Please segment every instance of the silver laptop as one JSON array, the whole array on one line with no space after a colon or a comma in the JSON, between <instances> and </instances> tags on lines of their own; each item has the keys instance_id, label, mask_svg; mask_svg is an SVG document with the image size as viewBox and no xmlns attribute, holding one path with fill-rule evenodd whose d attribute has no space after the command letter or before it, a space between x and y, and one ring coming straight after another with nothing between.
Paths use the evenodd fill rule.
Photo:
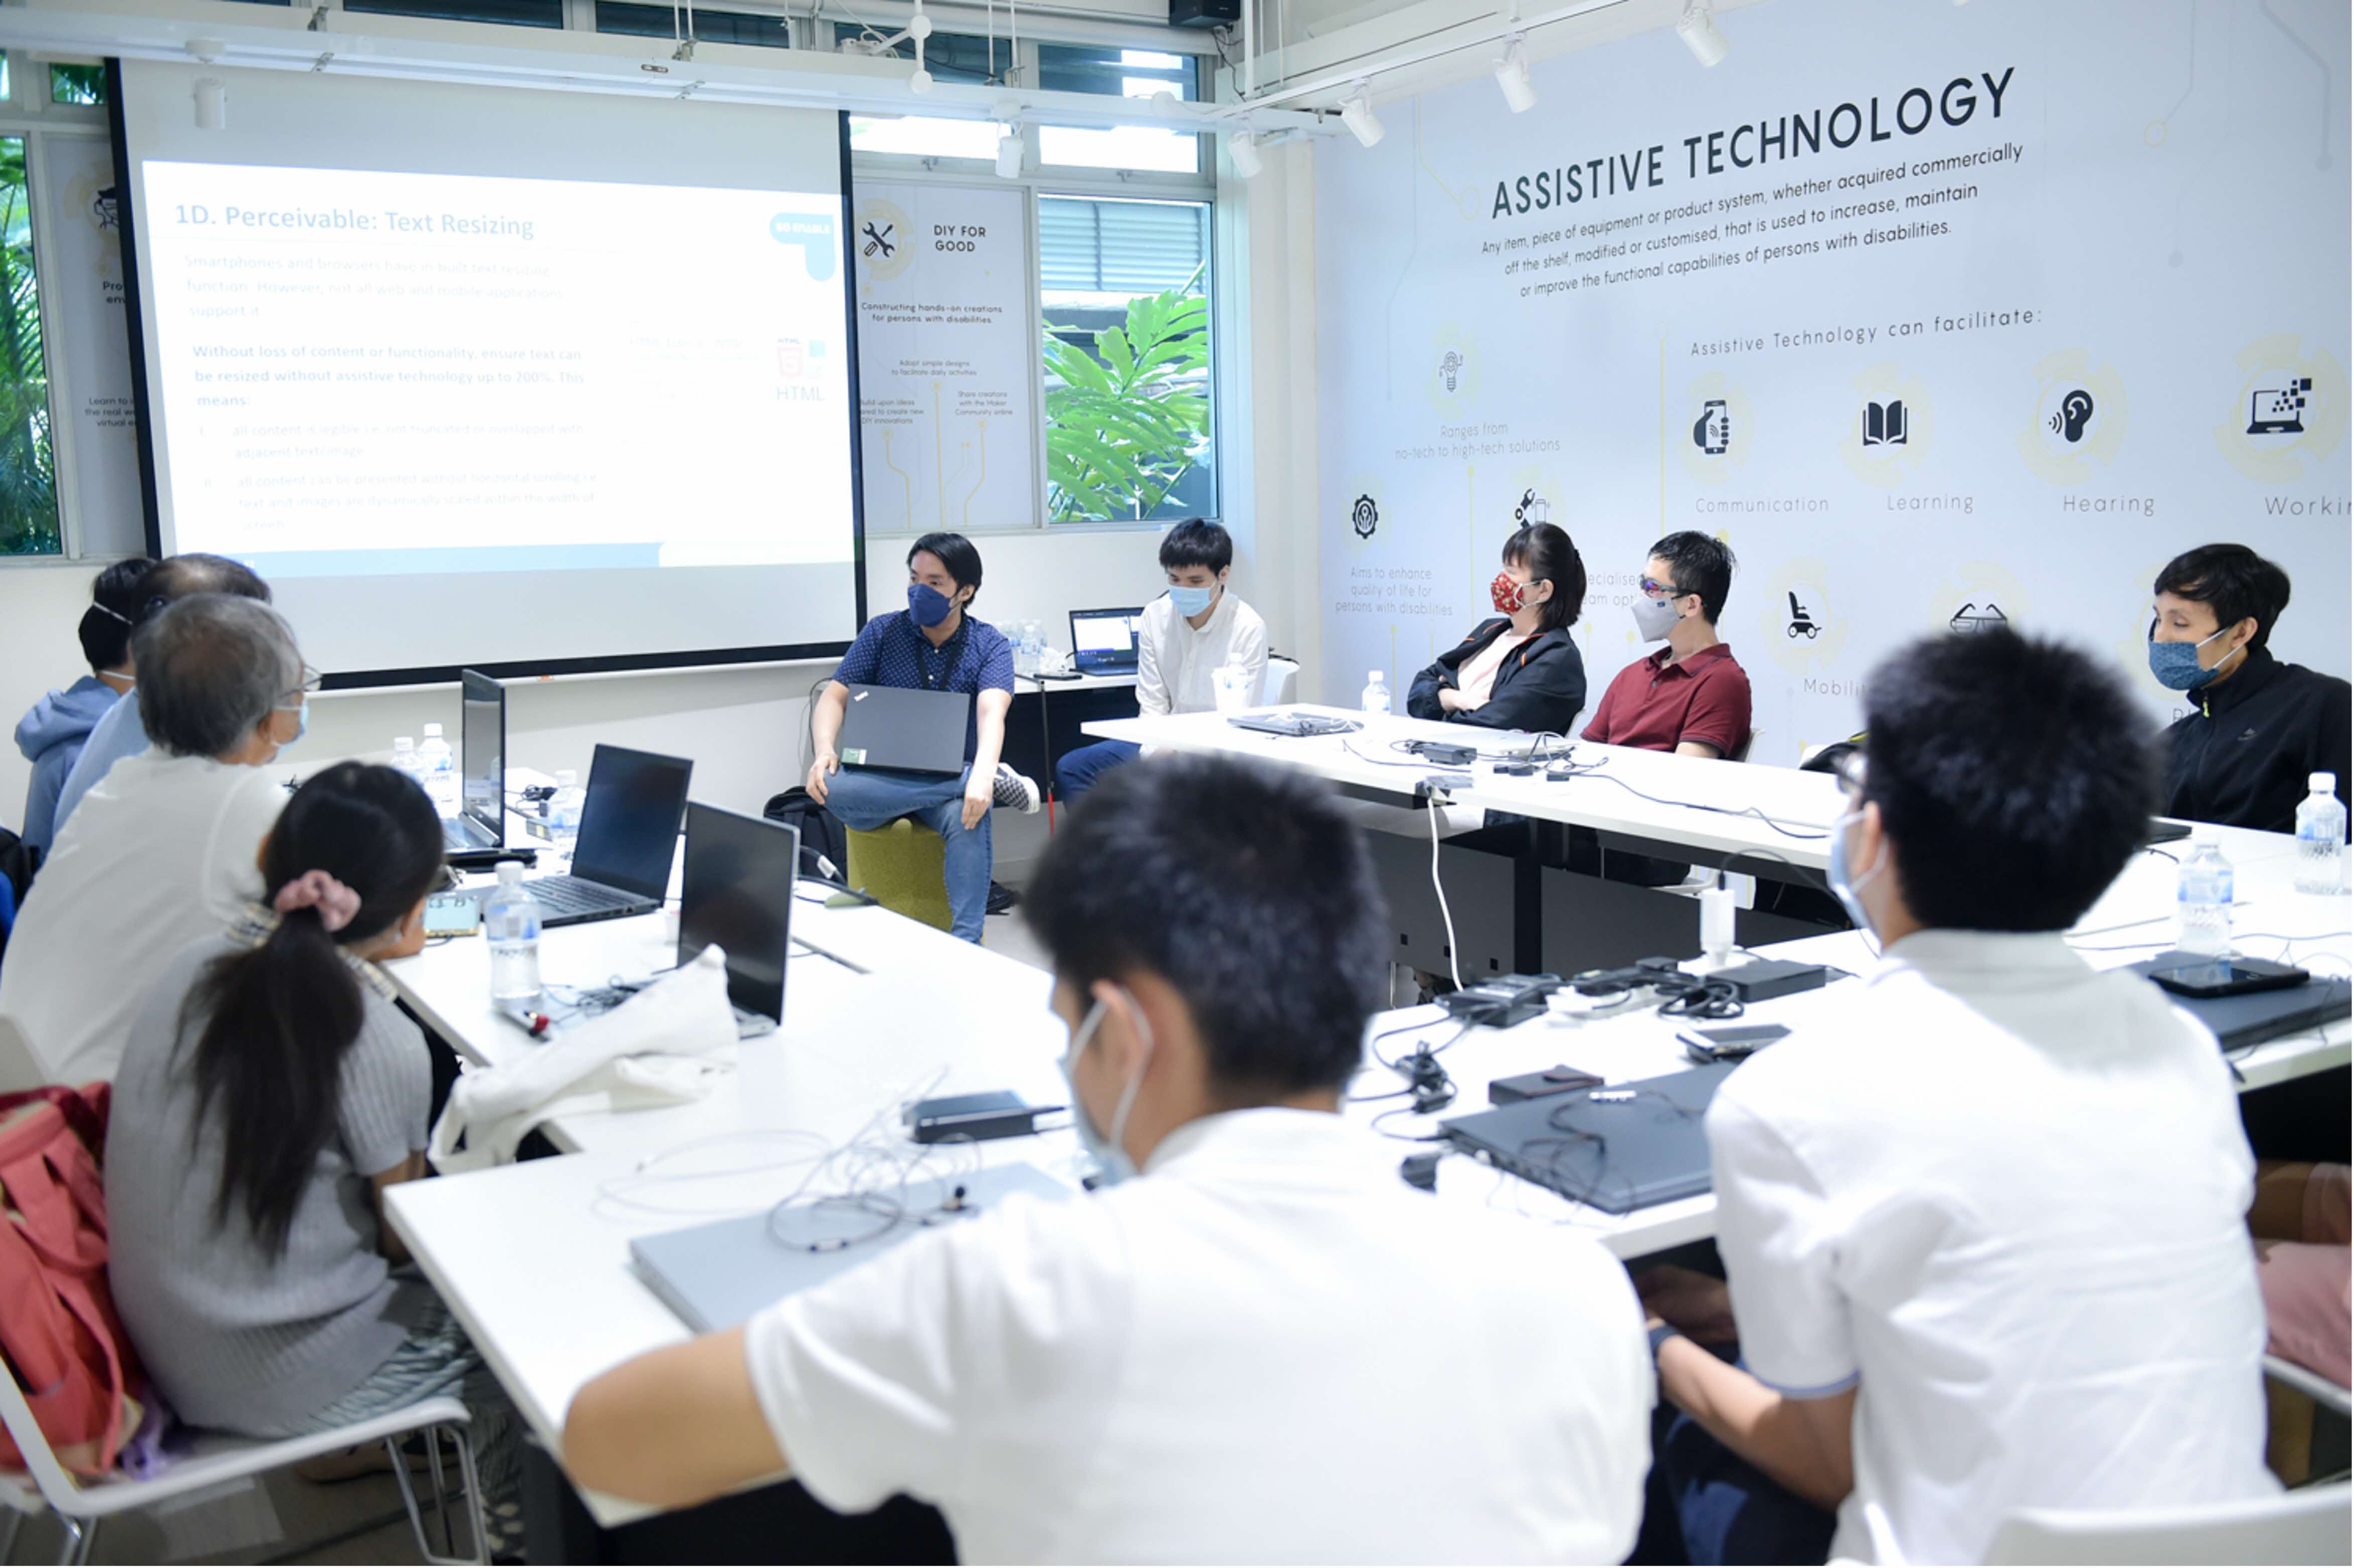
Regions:
<instances>
[{"instance_id":1,"label":"silver laptop","mask_svg":"<svg viewBox=\"0 0 2354 1568\"><path fill-rule=\"evenodd\" d=\"M460 816L443 821L445 848L452 863L465 869L494 863L504 840L504 691L502 683L472 669L461 671L461 713L460 762L461 809Z\"/></svg>"},{"instance_id":2,"label":"silver laptop","mask_svg":"<svg viewBox=\"0 0 2354 1568\"><path fill-rule=\"evenodd\" d=\"M970 1218L1020 1192L1055 1202L1075 1196L1073 1188L1026 1164L1014 1163L947 1174L857 1199L821 1199L631 1241L632 1262L642 1279L695 1332L711 1332L734 1327L772 1303L843 1274L945 1220ZM951 1153L942 1162L961 1167L965 1157Z\"/></svg>"}]
</instances>

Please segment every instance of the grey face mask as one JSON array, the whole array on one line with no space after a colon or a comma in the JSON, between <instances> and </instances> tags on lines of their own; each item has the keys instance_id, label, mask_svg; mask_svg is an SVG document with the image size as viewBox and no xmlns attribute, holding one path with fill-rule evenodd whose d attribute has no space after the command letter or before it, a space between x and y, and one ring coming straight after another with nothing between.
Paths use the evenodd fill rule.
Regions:
<instances>
[{"instance_id":1,"label":"grey face mask","mask_svg":"<svg viewBox=\"0 0 2354 1568\"><path fill-rule=\"evenodd\" d=\"M1124 1133L1154 1046L1150 1027L1135 997L1123 987L1119 990L1138 1029L1144 1049L1116 1105L1109 1129L1098 1131L1076 1087L1075 1066L1097 1030L1107 1011L1107 1001L1099 997L1071 1037L1070 1046L1060 1065L1069 1087L1075 1128L1083 1146L1104 1172L1097 1187L1113 1185L1137 1174L1137 1168L1124 1148Z\"/></svg>"}]
</instances>

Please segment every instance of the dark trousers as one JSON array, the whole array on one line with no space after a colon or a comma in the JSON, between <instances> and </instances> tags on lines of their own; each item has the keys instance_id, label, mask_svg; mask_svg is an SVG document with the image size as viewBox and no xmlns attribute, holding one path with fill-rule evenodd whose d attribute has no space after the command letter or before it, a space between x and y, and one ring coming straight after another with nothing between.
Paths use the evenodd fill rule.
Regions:
<instances>
[{"instance_id":1,"label":"dark trousers","mask_svg":"<svg viewBox=\"0 0 2354 1568\"><path fill-rule=\"evenodd\" d=\"M1723 1445L1693 1418L1670 1406L1663 1408L1664 1428L1656 1436L1654 1460L1648 1484L1646 1517L1633 1562L1704 1564L1819 1564L1827 1561L1837 1517L1792 1493Z\"/></svg>"}]
</instances>

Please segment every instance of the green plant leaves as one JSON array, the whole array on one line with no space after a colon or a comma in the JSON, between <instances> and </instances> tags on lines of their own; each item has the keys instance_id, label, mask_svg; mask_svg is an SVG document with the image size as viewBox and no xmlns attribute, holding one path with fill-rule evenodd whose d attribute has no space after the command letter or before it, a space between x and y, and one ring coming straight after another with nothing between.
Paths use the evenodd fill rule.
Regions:
<instances>
[{"instance_id":1,"label":"green plant leaves","mask_svg":"<svg viewBox=\"0 0 2354 1568\"><path fill-rule=\"evenodd\" d=\"M1207 456L1210 406L1206 391L1210 354L1208 302L1197 292L1200 270L1182 287L1129 301L1122 325L1105 328L1092 335L1093 353L1068 339L1084 330L1044 322L1044 353L1050 383L1045 393L1050 516L1056 522L1150 518L1186 473Z\"/></svg>"},{"instance_id":2,"label":"green plant leaves","mask_svg":"<svg viewBox=\"0 0 2354 1568\"><path fill-rule=\"evenodd\" d=\"M50 435L50 423L38 294L35 273L24 139L0 137L0 304L5 304L7 318L0 323L0 554L54 554L61 549Z\"/></svg>"}]
</instances>

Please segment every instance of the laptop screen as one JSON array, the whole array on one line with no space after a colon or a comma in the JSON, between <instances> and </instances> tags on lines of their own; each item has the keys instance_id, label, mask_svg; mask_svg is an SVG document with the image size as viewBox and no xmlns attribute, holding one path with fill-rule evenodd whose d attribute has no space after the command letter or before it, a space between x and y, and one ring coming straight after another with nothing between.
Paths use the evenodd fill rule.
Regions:
<instances>
[{"instance_id":1,"label":"laptop screen","mask_svg":"<svg viewBox=\"0 0 2354 1568\"><path fill-rule=\"evenodd\" d=\"M462 810L496 836L504 833L504 695L503 684L472 670L461 670L461 774Z\"/></svg>"},{"instance_id":2,"label":"laptop screen","mask_svg":"<svg viewBox=\"0 0 2354 1568\"><path fill-rule=\"evenodd\" d=\"M1135 662L1142 610L1140 606L1122 609L1073 611L1070 618L1075 655L1082 662L1102 664Z\"/></svg>"},{"instance_id":3,"label":"laptop screen","mask_svg":"<svg viewBox=\"0 0 2354 1568\"><path fill-rule=\"evenodd\" d=\"M781 1021L798 856L798 832L787 824L730 812L697 802L687 806L678 951L682 966L710 944L718 944L726 955L729 998L737 1008Z\"/></svg>"},{"instance_id":4,"label":"laptop screen","mask_svg":"<svg viewBox=\"0 0 2354 1568\"><path fill-rule=\"evenodd\" d=\"M647 898L664 898L694 765L689 760L599 744L595 747L571 874Z\"/></svg>"}]
</instances>

